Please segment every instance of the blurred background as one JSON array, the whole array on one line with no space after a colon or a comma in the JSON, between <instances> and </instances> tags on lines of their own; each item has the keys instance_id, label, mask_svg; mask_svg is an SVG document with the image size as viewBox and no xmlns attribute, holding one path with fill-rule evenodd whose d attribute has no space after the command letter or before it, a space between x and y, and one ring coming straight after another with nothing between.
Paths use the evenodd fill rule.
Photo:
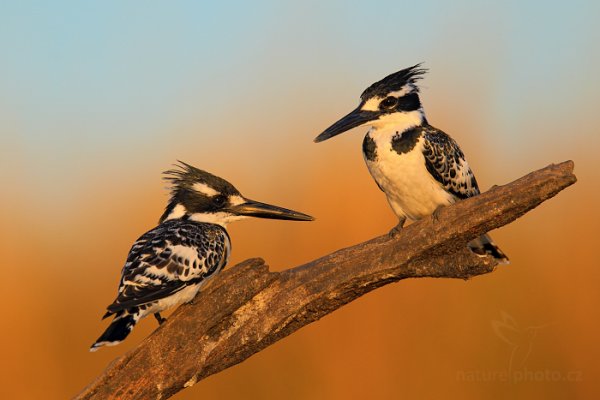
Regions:
<instances>
[{"instance_id":1,"label":"blurred background","mask_svg":"<svg viewBox=\"0 0 600 400\"><path fill-rule=\"evenodd\" d=\"M362 128L316 146L311 139L358 104L359 95L370 83L400 69L421 62L431 71L422 82L422 98L430 122L453 136L463 148L483 190L495 184L503 184L551 163L574 159L579 182L521 219L491 234L513 262L494 273L468 281L420 279L389 285L365 296L237 365L176 395L174 399L304 399L391 398L532 399L598 398L600 394L600 346L598 342L600 299L599 222L598 120L600 53L600 3L590 0L565 2L385 1L355 2L310 0L301 2L93 2L3 2L0 6L0 171L3 188L0 235L3 316L0 397L4 399L63 399L75 395L113 359L139 344L156 326L155 320L144 320L123 344L91 354L87 349L108 324L99 319L115 295L122 264L133 240L155 225L168 199L160 174L178 158L230 180L248 197L303 211L318 217L314 224L249 219L229 226L234 247L231 264L256 255L265 258L273 270L283 270L388 231L397 222L384 197L370 177L361 157Z\"/></svg>"}]
</instances>

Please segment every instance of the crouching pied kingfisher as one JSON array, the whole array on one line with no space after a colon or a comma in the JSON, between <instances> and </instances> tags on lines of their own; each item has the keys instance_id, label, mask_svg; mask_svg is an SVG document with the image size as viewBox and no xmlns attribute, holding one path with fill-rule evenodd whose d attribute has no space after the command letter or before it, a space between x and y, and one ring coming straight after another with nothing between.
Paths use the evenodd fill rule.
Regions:
<instances>
[{"instance_id":1,"label":"crouching pied kingfisher","mask_svg":"<svg viewBox=\"0 0 600 400\"><path fill-rule=\"evenodd\" d=\"M392 74L373 84L362 93L359 107L329 127L316 138L314 142L321 142L356 127L363 126L370 127L363 141L363 155L370 173L379 187L384 192L391 207L399 219L399 224L389 233L393 235L403 228L406 219L417 220L429 215L435 216L439 208L480 193L477 182L459 146L450 136L428 124L419 96L419 89L416 83L426 71L419 64ZM490 255L503 263L508 263L508 258L493 242L489 235L485 234L469 243L469 247L478 255Z\"/></svg>"},{"instance_id":2,"label":"crouching pied kingfisher","mask_svg":"<svg viewBox=\"0 0 600 400\"><path fill-rule=\"evenodd\" d=\"M253 217L305 221L314 220L310 215L247 199L232 185L223 179L184 163L180 162L176 169L165 172L165 179L172 183L170 200L157 226L140 237L132 246L123 269L116 300L108 306L104 318L114 315L113 321L92 346L90 352L104 345L116 345L126 338L139 320L153 313L159 323L165 322L159 313L182 302L190 302L203 285L222 270L227 263L231 248L230 238L225 228L227 223L247 217Z\"/></svg>"}]
</instances>

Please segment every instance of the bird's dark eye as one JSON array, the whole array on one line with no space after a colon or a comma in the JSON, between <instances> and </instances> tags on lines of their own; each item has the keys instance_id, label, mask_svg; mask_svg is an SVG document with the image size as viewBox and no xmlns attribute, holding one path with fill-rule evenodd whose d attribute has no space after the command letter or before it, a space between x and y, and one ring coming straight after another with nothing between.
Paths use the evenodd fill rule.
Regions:
<instances>
[{"instance_id":1,"label":"bird's dark eye","mask_svg":"<svg viewBox=\"0 0 600 400\"><path fill-rule=\"evenodd\" d=\"M218 195L213 198L213 204L214 204L219 207L224 205L226 203L227 199L227 197L223 195Z\"/></svg>"},{"instance_id":2,"label":"bird's dark eye","mask_svg":"<svg viewBox=\"0 0 600 400\"><path fill-rule=\"evenodd\" d=\"M382 102L381 100L380 106L381 108L388 109L394 107L397 103L398 99L396 97L388 96L390 97L386 97Z\"/></svg>"}]
</instances>

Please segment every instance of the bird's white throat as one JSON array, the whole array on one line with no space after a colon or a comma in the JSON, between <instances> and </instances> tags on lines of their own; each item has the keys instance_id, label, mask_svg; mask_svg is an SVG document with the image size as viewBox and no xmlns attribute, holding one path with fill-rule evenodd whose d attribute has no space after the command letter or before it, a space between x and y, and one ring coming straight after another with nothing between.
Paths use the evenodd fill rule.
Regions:
<instances>
[{"instance_id":1,"label":"bird's white throat","mask_svg":"<svg viewBox=\"0 0 600 400\"><path fill-rule=\"evenodd\" d=\"M397 112L383 115L376 120L368 122L371 127L372 135L379 132L383 133L387 131L399 132L403 132L409 129L413 128L422 124L425 117L423 109L419 109L411 112Z\"/></svg>"},{"instance_id":2,"label":"bird's white throat","mask_svg":"<svg viewBox=\"0 0 600 400\"><path fill-rule=\"evenodd\" d=\"M200 222L216 224L225 227L231 222L246 218L245 216L236 215L228 212L219 211L217 212L195 213L188 213L185 207L181 204L177 204L165 219L165 221L184 217L185 215L189 215L189 219L196 222Z\"/></svg>"}]
</instances>

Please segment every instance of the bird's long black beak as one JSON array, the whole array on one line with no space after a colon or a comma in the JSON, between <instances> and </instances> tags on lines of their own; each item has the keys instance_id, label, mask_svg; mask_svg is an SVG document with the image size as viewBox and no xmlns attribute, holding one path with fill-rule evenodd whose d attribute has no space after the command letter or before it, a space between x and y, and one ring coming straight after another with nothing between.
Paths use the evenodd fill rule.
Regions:
<instances>
[{"instance_id":1,"label":"bird's long black beak","mask_svg":"<svg viewBox=\"0 0 600 400\"><path fill-rule=\"evenodd\" d=\"M313 217L303 213L268 204L246 199L244 203L231 207L231 211L237 215L241 215L262 218L303 221L314 221Z\"/></svg>"},{"instance_id":2,"label":"bird's long black beak","mask_svg":"<svg viewBox=\"0 0 600 400\"><path fill-rule=\"evenodd\" d=\"M314 139L314 142L318 143L328 139L373 120L379 117L379 113L375 111L367 111L363 110L359 107L354 110L350 113L339 120L328 128Z\"/></svg>"}]
</instances>

